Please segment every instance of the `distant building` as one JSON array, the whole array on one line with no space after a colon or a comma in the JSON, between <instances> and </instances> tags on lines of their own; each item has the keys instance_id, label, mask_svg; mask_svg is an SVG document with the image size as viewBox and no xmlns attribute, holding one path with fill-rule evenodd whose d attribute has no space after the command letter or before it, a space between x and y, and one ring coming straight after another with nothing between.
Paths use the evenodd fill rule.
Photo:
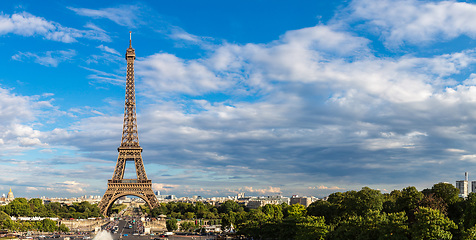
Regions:
<instances>
[{"instance_id":1,"label":"distant building","mask_svg":"<svg viewBox=\"0 0 476 240\"><path fill-rule=\"evenodd\" d=\"M164 197L164 199L173 200L177 199L175 195L168 195Z\"/></svg>"},{"instance_id":2,"label":"distant building","mask_svg":"<svg viewBox=\"0 0 476 240\"><path fill-rule=\"evenodd\" d=\"M270 196L264 197L266 196L256 197L245 197L244 194L237 200L237 203L245 206L251 209L255 209L259 207L262 207L268 204L277 205L284 203L289 204L289 198L278 195L276 196Z\"/></svg>"},{"instance_id":3,"label":"distant building","mask_svg":"<svg viewBox=\"0 0 476 240\"><path fill-rule=\"evenodd\" d=\"M238 201L240 199L244 199L245 197L245 193L238 193L237 196Z\"/></svg>"},{"instance_id":4,"label":"distant building","mask_svg":"<svg viewBox=\"0 0 476 240\"><path fill-rule=\"evenodd\" d=\"M9 202L13 201L14 200L14 196L12 191L10 187L9 194L8 192L6 200Z\"/></svg>"},{"instance_id":5,"label":"distant building","mask_svg":"<svg viewBox=\"0 0 476 240\"><path fill-rule=\"evenodd\" d=\"M310 197L300 197L297 195L293 195L290 200L290 203L291 205L296 204L300 204L306 207L308 207L312 202L312 198Z\"/></svg>"},{"instance_id":6,"label":"distant building","mask_svg":"<svg viewBox=\"0 0 476 240\"><path fill-rule=\"evenodd\" d=\"M472 181L471 184L472 182L472 191L470 192L476 193L476 181Z\"/></svg>"},{"instance_id":7,"label":"distant building","mask_svg":"<svg viewBox=\"0 0 476 240\"><path fill-rule=\"evenodd\" d=\"M459 196L462 197L467 197L468 195L468 186L469 188L468 181L468 172L465 172L465 180L456 181L456 188L460 189L459 190Z\"/></svg>"}]
</instances>

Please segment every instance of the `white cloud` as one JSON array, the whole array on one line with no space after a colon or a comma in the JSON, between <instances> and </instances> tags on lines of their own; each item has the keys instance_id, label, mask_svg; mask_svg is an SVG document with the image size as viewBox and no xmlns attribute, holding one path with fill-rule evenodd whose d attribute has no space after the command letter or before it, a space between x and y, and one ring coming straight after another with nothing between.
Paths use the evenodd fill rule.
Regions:
<instances>
[{"instance_id":1,"label":"white cloud","mask_svg":"<svg viewBox=\"0 0 476 240\"><path fill-rule=\"evenodd\" d=\"M384 37L386 42L391 48L402 44L406 42L413 44L419 44L444 40L452 39L462 35L467 35L471 37L476 37L476 26L467 23L476 21L476 6L472 4L468 3L452 1L444 1L392 0L383 0L378 2L370 0L354 0L350 6L353 11L352 16L358 19L363 19L367 21L365 24L367 28L373 30Z\"/></svg>"},{"instance_id":2,"label":"white cloud","mask_svg":"<svg viewBox=\"0 0 476 240\"><path fill-rule=\"evenodd\" d=\"M19 61L22 61L33 58L36 63L46 66L57 67L59 63L72 60L73 57L76 56L76 51L71 49L70 50L64 51L63 50L57 51L48 51L43 54L39 55L34 53L28 52L24 53L20 52L12 56L12 59Z\"/></svg>"},{"instance_id":3,"label":"white cloud","mask_svg":"<svg viewBox=\"0 0 476 240\"><path fill-rule=\"evenodd\" d=\"M132 27L137 27L137 25L140 21L140 18L135 14L140 12L140 7L135 5L125 5L115 8L106 8L98 10L93 9L81 8L67 7L76 13L76 14L95 18L106 18L114 22L119 25L123 26Z\"/></svg>"},{"instance_id":4,"label":"white cloud","mask_svg":"<svg viewBox=\"0 0 476 240\"><path fill-rule=\"evenodd\" d=\"M192 60L187 61L170 54L162 53L160 54L155 54L142 60L137 61L136 66L136 75L141 76L146 85L154 91L163 93L170 92L185 93L195 95L220 90L228 87L230 84L224 80L217 77L213 71L199 61Z\"/></svg>"},{"instance_id":5,"label":"white cloud","mask_svg":"<svg viewBox=\"0 0 476 240\"><path fill-rule=\"evenodd\" d=\"M113 84L111 85L125 86L125 77L126 76L113 73L110 73L91 68L83 67L85 69L92 72L92 74L88 75L88 79L91 79L95 81L95 82Z\"/></svg>"},{"instance_id":6,"label":"white cloud","mask_svg":"<svg viewBox=\"0 0 476 240\"><path fill-rule=\"evenodd\" d=\"M152 189L155 191L168 191L172 189L176 189L180 187L179 185L170 184L166 184L152 183Z\"/></svg>"},{"instance_id":7,"label":"white cloud","mask_svg":"<svg viewBox=\"0 0 476 240\"><path fill-rule=\"evenodd\" d=\"M413 52L402 55L390 53L384 57L376 56L371 40L340 29L338 23L331 26L322 25L289 31L276 40L266 44L222 44L211 47L198 59L183 59L174 54L159 53L137 59L136 68L138 96L146 98L138 109L139 132L145 161L156 173L148 176L163 183L154 183L153 189L210 193L211 190L201 189L199 185L217 189L217 184L240 191L263 194L270 193L292 193L304 178L308 182L326 182L327 186L301 187L302 191L323 190L318 192L344 190L336 186L344 185L349 189L362 183L394 183L392 176L399 174L405 183L425 177L442 176L433 173L437 168L450 172L456 160L474 161L474 147L470 144L475 138L473 124L476 119L476 98L475 75L465 76L474 66L474 48L420 58ZM114 168L115 148L120 140L122 118L120 114L112 116L106 111L85 107L70 110L70 114L81 117L76 123L66 129L56 129L46 134L31 129L19 127L16 133L0 135L0 143L11 146L29 148L62 144L81 154L91 154L96 159L110 159L110 164L102 169L110 176ZM371 9L355 9L355 16L366 11L373 14L365 24L383 29L388 44L398 44L412 40L414 36L402 26L411 22L404 11L403 23L390 22L386 19L374 11L392 11L389 1L384 1ZM79 14L96 18L108 18L121 25L135 25L135 17L122 19L114 9L71 9ZM93 73L88 77L96 81L123 86L125 77L115 73L86 68ZM179 29L168 36L175 40L203 44L204 38ZM104 45L99 45L102 54L89 60L98 62L112 56L114 62L121 57L118 52ZM435 37L434 32L451 31L444 29L419 33L424 41L431 42ZM410 9L421 4L424 14L432 3L407 1ZM432 176L414 173L422 169L410 166L424 167ZM29 98L19 98L27 102L40 105L40 101ZM224 96L217 99L209 98L208 93L217 93ZM364 6L365 1L355 1L353 7ZM75 164L76 157L59 163ZM0 97L0 111L8 107ZM193 95L193 100L182 98L182 94ZM252 187L258 178L263 187ZM466 80L459 84L457 75L462 75ZM35 112L30 109L26 115L35 118ZM403 2L397 1L395 9L403 7ZM434 3L440 12L442 3ZM194 186L186 186L191 178ZM102 16L107 10L111 10L111 14ZM445 2L450 10L453 3ZM95 116L85 118L85 113ZM75 186L74 181L65 185ZM6 109L7 115L14 111ZM165 175L162 168L169 170Z\"/></svg>"},{"instance_id":8,"label":"white cloud","mask_svg":"<svg viewBox=\"0 0 476 240\"><path fill-rule=\"evenodd\" d=\"M120 55L120 53L114 49L108 47L103 45L99 45L97 48L101 49L103 51L116 55Z\"/></svg>"},{"instance_id":9,"label":"white cloud","mask_svg":"<svg viewBox=\"0 0 476 240\"><path fill-rule=\"evenodd\" d=\"M420 137L427 136L427 133L416 132L412 132L404 135L400 135L393 132L382 132L380 138L370 139L365 140L363 147L367 149L375 151L376 150L388 149L401 148L413 148L417 145L417 141L419 141Z\"/></svg>"},{"instance_id":10,"label":"white cloud","mask_svg":"<svg viewBox=\"0 0 476 240\"><path fill-rule=\"evenodd\" d=\"M26 191L30 192L31 191L36 191L40 190L36 187L26 187Z\"/></svg>"},{"instance_id":11,"label":"white cloud","mask_svg":"<svg viewBox=\"0 0 476 240\"><path fill-rule=\"evenodd\" d=\"M450 152L459 153L463 153L467 151L460 149L446 149L446 151Z\"/></svg>"},{"instance_id":12,"label":"white cloud","mask_svg":"<svg viewBox=\"0 0 476 240\"><path fill-rule=\"evenodd\" d=\"M335 30L325 26L318 26L310 28L289 31L278 40L269 44L249 44L242 46L230 44L225 44L215 49L208 59L196 60L183 60L173 55L164 53L152 55L137 63L137 74L143 77L149 91L186 93L195 95L207 92L226 91L231 88L242 93L257 91L264 93L276 90L275 81L311 84L320 89L331 88L334 93L331 101L345 103L361 98L366 101L370 98L377 98L392 102L414 102L423 101L431 97L440 85L447 85L443 78L459 72L474 62L474 51L470 50L428 58L405 56L394 59L381 59L371 56L367 46L368 40ZM349 57L349 61L343 61L342 56Z\"/></svg>"},{"instance_id":13,"label":"white cloud","mask_svg":"<svg viewBox=\"0 0 476 240\"><path fill-rule=\"evenodd\" d=\"M0 35L3 35L11 33L23 36L42 36L46 39L50 40L63 42L67 43L76 42L78 38L86 38L103 41L110 41L110 38L102 31L98 30L98 28L90 30L80 30L72 28L64 27L55 22L45 20L44 18L38 17L26 12L16 13L11 15L1 14L0 17Z\"/></svg>"},{"instance_id":14,"label":"white cloud","mask_svg":"<svg viewBox=\"0 0 476 240\"><path fill-rule=\"evenodd\" d=\"M248 186L241 187L243 188L238 189L238 192L243 192L241 191L247 192L263 194L270 193L281 193L281 189L278 187L273 187L269 186L268 188L259 189L261 188L256 188Z\"/></svg>"},{"instance_id":15,"label":"white cloud","mask_svg":"<svg viewBox=\"0 0 476 240\"><path fill-rule=\"evenodd\" d=\"M188 33L184 30L180 28L173 28L171 31L171 33L169 35L170 38L177 40L181 40L194 43L199 43L203 40L201 38L195 35Z\"/></svg>"},{"instance_id":16,"label":"white cloud","mask_svg":"<svg viewBox=\"0 0 476 240\"><path fill-rule=\"evenodd\" d=\"M1 156L17 155L22 153L27 150L31 150L40 147L46 147L47 143L43 141L45 133L35 128L34 121L40 120L45 116L49 116L48 119L52 119L57 116L58 113L54 106L50 103L52 95L48 94L41 96L23 96L17 95L6 89L0 87L0 120L2 124L0 127L0 141L4 150L0 155Z\"/></svg>"},{"instance_id":17,"label":"white cloud","mask_svg":"<svg viewBox=\"0 0 476 240\"><path fill-rule=\"evenodd\" d=\"M314 190L345 190L345 188L341 188L336 186L329 187L322 185L315 187L309 187L309 189Z\"/></svg>"},{"instance_id":18,"label":"white cloud","mask_svg":"<svg viewBox=\"0 0 476 240\"><path fill-rule=\"evenodd\" d=\"M64 189L69 192L75 194L80 194L85 192L86 191L85 188L86 188L90 185L87 184L74 181L65 181L61 183L57 183L58 187Z\"/></svg>"}]
</instances>

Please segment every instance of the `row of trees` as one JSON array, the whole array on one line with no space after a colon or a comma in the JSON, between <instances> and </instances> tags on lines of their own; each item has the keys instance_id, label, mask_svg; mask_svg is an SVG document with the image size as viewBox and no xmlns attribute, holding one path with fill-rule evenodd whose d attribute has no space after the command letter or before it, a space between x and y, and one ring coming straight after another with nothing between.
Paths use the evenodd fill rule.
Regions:
<instances>
[{"instance_id":1,"label":"row of trees","mask_svg":"<svg viewBox=\"0 0 476 240\"><path fill-rule=\"evenodd\" d=\"M413 186L383 194L379 191L365 187L358 191L339 192L331 194L326 201L320 200L313 203L307 208L301 205L270 205L250 210L233 201L228 201L218 207L207 204L172 203L162 204L158 207L151 210L145 210L154 217L165 213L170 219L168 226L176 226L176 219L192 219L197 218L220 219L223 229L229 229L233 226L238 233L257 239L339 239L343 240L388 239L454 239L459 240L476 239L476 194L471 194L466 198L458 197L459 190L449 183L437 183L432 188L419 191ZM185 224L184 229L190 230L191 228L200 229L198 225Z\"/></svg>"},{"instance_id":2,"label":"row of trees","mask_svg":"<svg viewBox=\"0 0 476 240\"><path fill-rule=\"evenodd\" d=\"M49 219L45 219L41 221L12 221L9 216L20 217L55 217L69 219L69 218L82 219L93 217L101 217L100 211L96 204L91 204L88 202L74 203L69 206L55 202L44 204L42 200L36 198L28 200L24 198L16 198L6 206L0 206L0 228L16 231L29 231L36 230L34 231L56 232L54 231L66 232L70 230L63 224L58 226L55 221ZM123 206L114 206L119 209Z\"/></svg>"},{"instance_id":3,"label":"row of trees","mask_svg":"<svg viewBox=\"0 0 476 240\"><path fill-rule=\"evenodd\" d=\"M70 230L63 224L57 225L55 221L48 219L44 219L40 221L12 221L9 215L4 212L0 212L0 229L6 229L14 231L31 231L54 232L58 231L63 232L67 232Z\"/></svg>"},{"instance_id":4,"label":"row of trees","mask_svg":"<svg viewBox=\"0 0 476 240\"><path fill-rule=\"evenodd\" d=\"M69 206L55 202L44 204L41 199L35 198L28 200L24 198L16 198L6 206L0 206L0 212L4 212L8 215L18 217L18 216L27 217L52 217L67 218L84 219L92 217L101 217L100 211L96 204L91 204L88 202L74 203Z\"/></svg>"},{"instance_id":5,"label":"row of trees","mask_svg":"<svg viewBox=\"0 0 476 240\"><path fill-rule=\"evenodd\" d=\"M166 215L171 218L180 219L217 219L221 218L220 211L221 209L209 204L205 204L201 202L198 202L194 204L190 203L176 202L170 202L168 203L162 203L157 207L151 210L146 206L142 206L142 211L153 217L157 217L160 215Z\"/></svg>"}]
</instances>

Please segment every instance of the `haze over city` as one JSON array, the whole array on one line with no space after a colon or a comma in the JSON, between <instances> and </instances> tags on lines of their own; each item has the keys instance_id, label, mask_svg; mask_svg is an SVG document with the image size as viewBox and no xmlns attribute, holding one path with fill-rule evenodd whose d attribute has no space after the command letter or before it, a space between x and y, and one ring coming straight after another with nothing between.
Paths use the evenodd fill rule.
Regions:
<instances>
[{"instance_id":1,"label":"haze over city","mask_svg":"<svg viewBox=\"0 0 476 240\"><path fill-rule=\"evenodd\" d=\"M352 1L116 1L20 1L0 3L0 43L2 59L0 83L0 192L7 193L11 187L17 197L103 195L114 170L122 132L126 67L124 56L132 30L132 44L136 52L135 72L139 139L145 168L154 190L179 196L226 196L244 192L249 195L309 195L321 197L333 192L357 189L366 186L386 192L411 186L423 189L442 181L452 183L463 178L465 171L473 181L476 156L476 81L475 69L476 5L471 1L383 1L356 0ZM126 168L126 175L134 173L133 168Z\"/></svg>"}]
</instances>

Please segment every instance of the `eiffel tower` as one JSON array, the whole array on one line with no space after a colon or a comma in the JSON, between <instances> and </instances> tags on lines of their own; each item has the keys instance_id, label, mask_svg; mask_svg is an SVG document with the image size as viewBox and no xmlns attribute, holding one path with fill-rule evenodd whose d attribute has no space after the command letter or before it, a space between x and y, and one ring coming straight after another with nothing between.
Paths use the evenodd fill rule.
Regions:
<instances>
[{"instance_id":1,"label":"eiffel tower","mask_svg":"<svg viewBox=\"0 0 476 240\"><path fill-rule=\"evenodd\" d=\"M130 35L130 43L125 56L127 63L126 89L124 115L123 129L121 145L118 149L119 152L116 166L112 179L108 180L108 187L101 201L98 206L102 214L106 216L109 208L117 199L123 196L130 195L136 196L143 199L148 205L150 209L158 206L158 202L155 195L152 190L152 182L147 177L143 163L141 153L143 149L139 145L136 114L135 97L134 63L135 57L135 51L132 47ZM136 169L137 179L124 179L125 166L127 161L133 161Z\"/></svg>"}]
</instances>

